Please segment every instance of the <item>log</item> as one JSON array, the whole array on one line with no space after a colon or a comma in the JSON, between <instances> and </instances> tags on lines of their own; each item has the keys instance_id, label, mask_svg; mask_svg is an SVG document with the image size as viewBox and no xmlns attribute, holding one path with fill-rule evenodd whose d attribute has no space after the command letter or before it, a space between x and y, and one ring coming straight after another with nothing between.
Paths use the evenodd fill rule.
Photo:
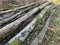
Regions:
<instances>
[{"instance_id":1,"label":"log","mask_svg":"<svg viewBox=\"0 0 60 45\"><path fill-rule=\"evenodd\" d=\"M29 17L31 18L27 18L29 19L24 22L20 24L22 25L20 26L13 32L11 32L11 34L2 41L0 42L3 42L5 44L4 42L8 42L8 40L9 40L16 35L26 26L28 25L26 24L29 24L32 20L35 16L36 18L36 15L33 16ZM17 30L18 30L18 31L17 32Z\"/></svg>"},{"instance_id":2,"label":"log","mask_svg":"<svg viewBox=\"0 0 60 45\"><path fill-rule=\"evenodd\" d=\"M35 6L30 6L32 7L28 7L28 8L23 10L12 16L8 18L4 19L0 21L0 25L4 25L3 24L12 20L18 16L21 15L19 16L23 16L20 14L24 14L23 13L28 11L29 10Z\"/></svg>"},{"instance_id":3,"label":"log","mask_svg":"<svg viewBox=\"0 0 60 45\"><path fill-rule=\"evenodd\" d=\"M10 12L12 13L3 14L5 15L0 15L1 19L0 17L0 20L11 17L14 13L15 12Z\"/></svg>"},{"instance_id":4,"label":"log","mask_svg":"<svg viewBox=\"0 0 60 45\"><path fill-rule=\"evenodd\" d=\"M1 15L1 19L0 20L11 17L13 15L19 12L20 11L22 11L20 10L18 11L12 12L5 14L2 15L1 13L0 17ZM28 6L26 8L22 9L23 10L32 6L36 6L35 5L32 5ZM38 4L37 3L37 5L38 5Z\"/></svg>"},{"instance_id":5,"label":"log","mask_svg":"<svg viewBox=\"0 0 60 45\"><path fill-rule=\"evenodd\" d=\"M37 7L38 6L40 5L34 5L34 7L33 5L31 9L28 8L29 10L26 9L27 11L23 10L23 13L25 14L19 15L15 18L12 20L15 20L21 17L22 16L24 16L27 12L28 11L28 12L32 10L32 9Z\"/></svg>"},{"instance_id":6,"label":"log","mask_svg":"<svg viewBox=\"0 0 60 45\"><path fill-rule=\"evenodd\" d=\"M39 10L43 8L49 4L50 3L45 3L40 6L36 8L35 8L31 11L26 14L22 17L11 23L7 25L0 29L0 40L1 40L10 34L10 32L11 32L18 28L19 25L30 17L34 14ZM8 33L8 34L7 35L7 33Z\"/></svg>"},{"instance_id":7,"label":"log","mask_svg":"<svg viewBox=\"0 0 60 45\"><path fill-rule=\"evenodd\" d=\"M35 17L31 22L32 23L30 23L20 32L14 37L9 41L5 44L8 45L10 45L12 43L14 43L12 42L16 39L19 39L20 41L24 41L29 34L33 29L35 26L35 24L37 20L37 17L39 18L40 19L42 19L47 10L53 5L49 5L51 6L48 6L44 9L43 9L39 15L37 15L36 19ZM24 35L24 36L21 35L25 34ZM43 13L43 14L42 15L42 13Z\"/></svg>"},{"instance_id":8,"label":"log","mask_svg":"<svg viewBox=\"0 0 60 45\"><path fill-rule=\"evenodd\" d=\"M29 6L33 5L37 2L35 2L24 6L12 9L13 10L1 11L0 14L2 14L12 12L16 11L17 10L22 9Z\"/></svg>"},{"instance_id":9,"label":"log","mask_svg":"<svg viewBox=\"0 0 60 45\"><path fill-rule=\"evenodd\" d=\"M48 28L50 20L51 20L53 14L51 14L47 20L45 25L41 32L39 34L32 42L30 45L38 45L39 42L41 44L44 36Z\"/></svg>"},{"instance_id":10,"label":"log","mask_svg":"<svg viewBox=\"0 0 60 45\"><path fill-rule=\"evenodd\" d=\"M51 14L51 10L53 10L52 6L51 8L48 9L48 12L47 10L40 22L39 23L39 18L37 22L36 20L37 23L35 27L34 28L26 38L22 43L22 45L30 45L30 43L34 40L35 36L36 38L37 36L41 30L44 26L46 21L50 15ZM14 44L14 43L13 42L13 44Z\"/></svg>"},{"instance_id":11,"label":"log","mask_svg":"<svg viewBox=\"0 0 60 45\"><path fill-rule=\"evenodd\" d=\"M1 16L0 15L0 20L2 20L10 17L18 13L23 10L28 10L26 9L30 7L28 7L26 8L21 10L15 13L13 12L5 14ZM34 6L34 5L33 4L33 6Z\"/></svg>"}]
</instances>

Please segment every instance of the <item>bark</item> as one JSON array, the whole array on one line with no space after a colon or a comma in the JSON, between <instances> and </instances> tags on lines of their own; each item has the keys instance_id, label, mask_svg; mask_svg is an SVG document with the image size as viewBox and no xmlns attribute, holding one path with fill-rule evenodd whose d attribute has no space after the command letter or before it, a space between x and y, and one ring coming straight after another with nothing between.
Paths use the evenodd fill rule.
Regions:
<instances>
[{"instance_id":1,"label":"bark","mask_svg":"<svg viewBox=\"0 0 60 45\"><path fill-rule=\"evenodd\" d=\"M1 11L0 14L11 12L13 12L20 9L30 6L35 4L35 2L21 7L20 7L10 10L5 11Z\"/></svg>"},{"instance_id":2,"label":"bark","mask_svg":"<svg viewBox=\"0 0 60 45\"><path fill-rule=\"evenodd\" d=\"M39 10L40 10L49 4L50 3L45 3L40 6L34 9L26 14L22 17L11 23L7 25L0 29L0 40L1 40L6 37L6 36L10 34L10 32L11 32L18 28L19 25L30 17L34 14ZM8 34L7 35L7 33L8 33Z\"/></svg>"},{"instance_id":3,"label":"bark","mask_svg":"<svg viewBox=\"0 0 60 45\"><path fill-rule=\"evenodd\" d=\"M37 18L35 18L30 22L32 23L30 23L20 32L14 37L9 41L7 41L9 42L5 45L10 44L16 39L19 39L20 41L24 41L29 34L33 29L35 26L35 24L37 20ZM48 6L44 9L43 9L39 15L36 16L40 19L42 19L47 10L53 5L49 5L51 6ZM24 35L24 36L21 35L25 34Z\"/></svg>"}]
</instances>

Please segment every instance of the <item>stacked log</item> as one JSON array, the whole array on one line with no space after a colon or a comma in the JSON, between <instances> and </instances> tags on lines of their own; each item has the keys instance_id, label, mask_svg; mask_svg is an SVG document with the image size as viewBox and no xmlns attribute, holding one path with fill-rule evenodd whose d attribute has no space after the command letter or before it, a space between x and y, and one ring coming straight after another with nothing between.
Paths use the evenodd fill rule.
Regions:
<instances>
[{"instance_id":1,"label":"stacked log","mask_svg":"<svg viewBox=\"0 0 60 45\"><path fill-rule=\"evenodd\" d=\"M26 20L30 17L40 9L44 8L45 6L49 4L50 3L44 3L44 4L34 9L26 14L22 17L11 23L7 25L0 29L0 40L7 36L8 35L17 28L18 28L18 27L22 22ZM8 33L8 34L7 35L7 33Z\"/></svg>"},{"instance_id":2,"label":"stacked log","mask_svg":"<svg viewBox=\"0 0 60 45\"><path fill-rule=\"evenodd\" d=\"M47 23L48 21L46 22L47 19L50 20L51 18L49 18L50 17L50 14L51 12L48 12L50 8L52 8L51 10L53 10L54 7L53 7L53 4L51 4L50 2L45 2L40 4L40 5L39 2L36 2L21 7L17 7L12 10L2 11L0 12L1 15L0 15L0 41L2 44L3 45L4 42L4 45L22 45L24 43L24 45L25 45L25 41L27 44L26 45L29 45L31 43L31 45L35 45L34 42L36 41L34 40L36 36L39 34L40 35L41 34L42 35L45 34L45 32L43 34L41 34L41 31L40 34L38 32L35 31L37 29L37 31L38 31L38 27L39 27L39 29L41 29L44 30L45 28L43 29L44 26L45 26L45 23L48 24L47 26L49 25L49 23ZM30 33L31 34L32 31L32 34L34 34L35 36L32 35L33 37L31 37ZM30 40L30 38L34 38L33 40ZM37 35L35 35L35 32L38 33ZM29 44L28 43L27 41L28 41L28 38L30 42L29 42ZM43 26L43 27L40 27ZM33 30L35 30L33 31ZM32 43L31 42L32 41ZM34 1L34 0L33 0ZM53 12L53 11L52 11ZM49 13L49 14L48 14ZM51 16L52 17L52 16ZM48 19L49 18L49 19ZM48 28L48 27L47 28ZM47 30L47 29L46 29ZM41 37L40 37L41 38ZM38 39L37 39L38 40ZM38 41L37 41L38 42ZM37 43L36 43L37 44Z\"/></svg>"},{"instance_id":3,"label":"stacked log","mask_svg":"<svg viewBox=\"0 0 60 45\"><path fill-rule=\"evenodd\" d=\"M35 26L35 22L37 21L37 18L35 18L30 22L32 23L30 23L20 32L13 38L6 44L11 44L15 39L19 39L20 41L24 41L25 39ZM43 18L44 14L46 13L47 9L49 9L52 5L51 6L47 6L46 8L42 10L40 14L36 17L40 18L38 19ZM25 34L24 35L24 36L21 35Z\"/></svg>"}]
</instances>

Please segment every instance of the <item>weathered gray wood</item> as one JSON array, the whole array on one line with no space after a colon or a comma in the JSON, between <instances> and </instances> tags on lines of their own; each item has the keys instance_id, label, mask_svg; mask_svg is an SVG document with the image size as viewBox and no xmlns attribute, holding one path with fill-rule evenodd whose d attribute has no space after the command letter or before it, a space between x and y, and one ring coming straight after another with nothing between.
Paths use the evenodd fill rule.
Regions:
<instances>
[{"instance_id":1,"label":"weathered gray wood","mask_svg":"<svg viewBox=\"0 0 60 45\"><path fill-rule=\"evenodd\" d=\"M35 26L35 22L37 21L37 18L35 18L30 22L32 23L30 23L20 32L14 37L9 41L8 42L6 45L12 43L15 39L19 39L20 41L24 41L29 34ZM43 18L43 16L46 12L52 5L48 6L44 9L43 9L39 15L37 15L37 17L42 18ZM24 34L24 36L21 35ZM42 15L42 13L43 13L43 14Z\"/></svg>"},{"instance_id":2,"label":"weathered gray wood","mask_svg":"<svg viewBox=\"0 0 60 45\"><path fill-rule=\"evenodd\" d=\"M22 17L11 23L7 25L0 29L0 40L1 40L5 37L10 34L10 32L14 31L17 27L18 29L18 27L22 22L26 20L38 11L38 10L43 8L49 4L48 2L46 3L45 3L38 7L29 12ZM8 34L7 35L7 33L8 33Z\"/></svg>"}]
</instances>

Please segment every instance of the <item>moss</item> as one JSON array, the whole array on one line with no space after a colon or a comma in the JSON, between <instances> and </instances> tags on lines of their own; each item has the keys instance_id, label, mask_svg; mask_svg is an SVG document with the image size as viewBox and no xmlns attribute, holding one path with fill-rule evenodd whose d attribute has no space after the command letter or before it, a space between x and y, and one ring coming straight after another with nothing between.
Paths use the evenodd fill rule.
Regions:
<instances>
[{"instance_id":1,"label":"moss","mask_svg":"<svg viewBox=\"0 0 60 45\"><path fill-rule=\"evenodd\" d=\"M39 41L38 44L39 45L41 45Z\"/></svg>"},{"instance_id":2,"label":"moss","mask_svg":"<svg viewBox=\"0 0 60 45\"><path fill-rule=\"evenodd\" d=\"M34 28L36 31L39 24L40 26L41 20L41 19L38 15L36 18L35 26Z\"/></svg>"},{"instance_id":3,"label":"moss","mask_svg":"<svg viewBox=\"0 0 60 45\"><path fill-rule=\"evenodd\" d=\"M10 45L20 45L20 41L17 39L13 41Z\"/></svg>"},{"instance_id":4,"label":"moss","mask_svg":"<svg viewBox=\"0 0 60 45\"><path fill-rule=\"evenodd\" d=\"M35 22L40 23L41 22L41 18L38 16L36 17L37 21Z\"/></svg>"}]
</instances>

